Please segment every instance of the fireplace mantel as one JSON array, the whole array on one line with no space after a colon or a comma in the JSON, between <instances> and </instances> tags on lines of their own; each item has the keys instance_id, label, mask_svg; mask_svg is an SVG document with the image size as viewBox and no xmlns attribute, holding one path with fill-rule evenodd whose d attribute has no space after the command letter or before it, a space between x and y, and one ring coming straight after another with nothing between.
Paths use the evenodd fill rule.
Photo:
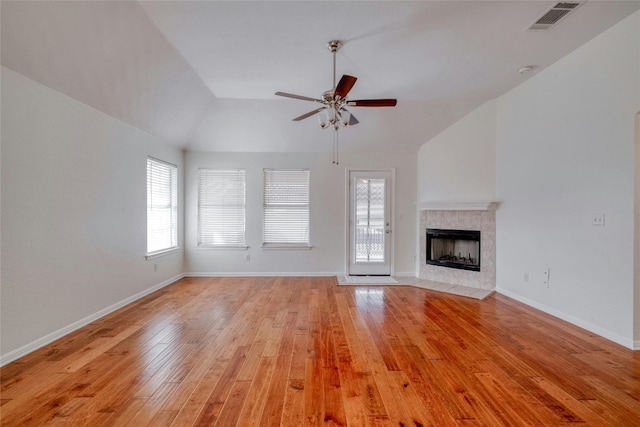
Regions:
<instances>
[{"instance_id":1,"label":"fireplace mantel","mask_svg":"<svg viewBox=\"0 0 640 427\"><path fill-rule=\"evenodd\" d=\"M431 210L468 210L485 211L489 210L494 211L499 207L500 201L490 200L488 201L437 201L421 202L417 203L418 211Z\"/></svg>"}]
</instances>

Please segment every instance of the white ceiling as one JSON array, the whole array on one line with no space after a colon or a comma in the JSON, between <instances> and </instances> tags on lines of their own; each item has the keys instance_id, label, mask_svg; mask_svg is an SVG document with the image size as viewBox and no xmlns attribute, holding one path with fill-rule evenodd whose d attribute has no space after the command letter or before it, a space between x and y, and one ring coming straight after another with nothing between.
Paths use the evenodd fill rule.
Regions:
<instances>
[{"instance_id":1,"label":"white ceiling","mask_svg":"<svg viewBox=\"0 0 640 427\"><path fill-rule=\"evenodd\" d=\"M345 42L337 57L337 75L350 74L359 77L350 99L390 97L399 99L397 108L352 108L361 124L341 131L342 149L355 150L393 148L413 150L483 103L501 95L640 8L640 1L598 1L590 0L550 31L523 31L555 2L545 1L337 1L273 1L16 2L2 1L2 64L37 81L137 127L157 135L178 146L200 151L331 151L331 134L320 129L314 118L294 123L290 119L316 108L314 103L276 97L273 92L281 91L316 97L331 87L332 59L325 43L334 38ZM537 66L532 73L522 76L516 71L525 64Z\"/></svg>"}]
</instances>

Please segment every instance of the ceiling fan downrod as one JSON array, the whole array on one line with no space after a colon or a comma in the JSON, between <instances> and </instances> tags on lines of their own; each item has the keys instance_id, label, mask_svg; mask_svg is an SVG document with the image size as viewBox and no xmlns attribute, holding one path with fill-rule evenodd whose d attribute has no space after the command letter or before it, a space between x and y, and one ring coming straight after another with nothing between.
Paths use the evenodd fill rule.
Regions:
<instances>
[{"instance_id":1,"label":"ceiling fan downrod","mask_svg":"<svg viewBox=\"0 0 640 427\"><path fill-rule=\"evenodd\" d=\"M332 91L336 91L336 54L338 50L342 47L342 42L338 40L332 40L328 42L327 47L332 53L333 55L333 82Z\"/></svg>"}]
</instances>

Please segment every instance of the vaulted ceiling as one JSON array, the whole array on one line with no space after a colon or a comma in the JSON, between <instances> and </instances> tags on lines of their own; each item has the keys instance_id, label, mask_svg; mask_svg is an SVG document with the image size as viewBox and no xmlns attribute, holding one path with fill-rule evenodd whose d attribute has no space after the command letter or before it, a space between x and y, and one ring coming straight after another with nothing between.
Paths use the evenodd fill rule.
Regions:
<instances>
[{"instance_id":1,"label":"vaulted ceiling","mask_svg":"<svg viewBox=\"0 0 640 427\"><path fill-rule=\"evenodd\" d=\"M331 151L331 131L321 130L314 118L294 123L291 119L317 107L315 103L275 97L276 90L317 98L332 85L332 57L325 44L335 38L345 43L337 55L337 72L359 77L349 98L398 98L397 108L351 108L361 123L341 131L342 150L402 149L412 151L481 104L508 91L640 8L640 1L591 1L584 3L549 31L524 30L556 2L544 1L336 1L197 1L55 1L1 1L1 64L107 114L160 137L174 145L196 151ZM536 66L530 74L521 75L517 70L526 65Z\"/></svg>"}]
</instances>

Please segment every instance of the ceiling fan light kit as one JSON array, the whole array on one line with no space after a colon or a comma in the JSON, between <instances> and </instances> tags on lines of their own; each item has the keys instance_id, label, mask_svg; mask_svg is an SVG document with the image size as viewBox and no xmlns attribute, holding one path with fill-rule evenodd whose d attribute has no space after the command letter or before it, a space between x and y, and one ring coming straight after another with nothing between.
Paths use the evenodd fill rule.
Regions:
<instances>
[{"instance_id":1,"label":"ceiling fan light kit","mask_svg":"<svg viewBox=\"0 0 640 427\"><path fill-rule=\"evenodd\" d=\"M324 92L320 98L314 98L282 92L276 92L275 95L301 100L310 101L322 104L323 106L293 119L293 121L300 121L317 114L319 124L322 129L331 127L335 130L334 141L334 159L333 163L338 164L337 154L338 146L337 130L341 127L345 127L354 125L360 123L355 117L346 107L391 107L397 104L397 99L388 99L348 100L347 95L356 83L357 78L346 74L341 77L340 81L336 84L336 54L343 44L340 40L332 40L328 42L327 47L333 55L333 84L332 89Z\"/></svg>"}]
</instances>

